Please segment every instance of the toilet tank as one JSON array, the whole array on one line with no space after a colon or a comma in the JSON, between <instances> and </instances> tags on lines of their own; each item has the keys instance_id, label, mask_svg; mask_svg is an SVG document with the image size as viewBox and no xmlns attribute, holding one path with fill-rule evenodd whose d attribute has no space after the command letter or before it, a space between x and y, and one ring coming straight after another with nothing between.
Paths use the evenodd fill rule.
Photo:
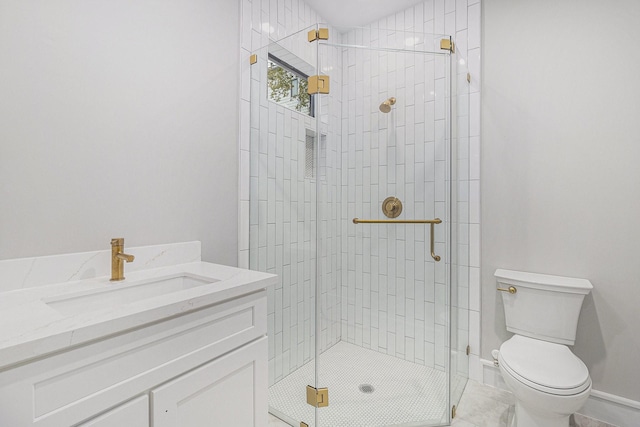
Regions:
<instances>
[{"instance_id":1,"label":"toilet tank","mask_svg":"<svg viewBox=\"0 0 640 427\"><path fill-rule=\"evenodd\" d=\"M498 283L498 288L507 289L511 286L516 288L516 293L501 292L503 301L507 330L516 334L522 335L560 344L574 345L578 319L584 298L593 287L589 280L499 269L494 274Z\"/></svg>"}]
</instances>

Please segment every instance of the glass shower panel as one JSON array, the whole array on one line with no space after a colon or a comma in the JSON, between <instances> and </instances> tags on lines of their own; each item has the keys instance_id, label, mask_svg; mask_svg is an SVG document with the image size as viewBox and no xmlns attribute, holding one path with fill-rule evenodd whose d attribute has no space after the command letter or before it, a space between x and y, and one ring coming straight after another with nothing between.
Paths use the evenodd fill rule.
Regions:
<instances>
[{"instance_id":1,"label":"glass shower panel","mask_svg":"<svg viewBox=\"0 0 640 427\"><path fill-rule=\"evenodd\" d=\"M469 89L470 77L468 73L467 60L463 50L458 50L450 56L451 66L451 95L452 127L451 148L450 175L452 182L449 188L451 192L451 230L452 252L450 269L451 279L450 297L451 303L450 400L450 406L457 406L467 383L469 368L468 352L470 348L469 326L470 310L469 304L470 270L469 244L470 234L470 190L470 175L469 166L470 152L469 129Z\"/></svg>"},{"instance_id":2,"label":"glass shower panel","mask_svg":"<svg viewBox=\"0 0 640 427\"><path fill-rule=\"evenodd\" d=\"M447 425L450 419L449 388L451 336L451 198L451 65L449 52L432 49L444 36L372 29L342 30L330 32L330 39L319 43L318 70L330 77L330 93L319 97L317 104L317 128L324 138L319 146L318 213L318 255L317 385L329 389L329 406L317 409L317 426L340 426ZM397 198L403 205L400 213L397 203L392 211L400 214L393 220L443 220L434 226L433 247L430 224L375 223L355 224L353 219L388 220L380 206L389 197Z\"/></svg>"},{"instance_id":3,"label":"glass shower panel","mask_svg":"<svg viewBox=\"0 0 640 427\"><path fill-rule=\"evenodd\" d=\"M315 419L315 409L306 403L306 387L315 385L317 257L316 217L317 145L322 141L315 117L315 97L309 97L306 90L307 76L317 74L317 56L315 47L308 42L306 29L278 41L268 41L263 48L253 52L256 63L251 65L250 118L250 268L277 274L280 280L276 286L268 288L269 386L269 409L271 413L292 425L299 426L301 421L311 425Z\"/></svg>"}]
</instances>

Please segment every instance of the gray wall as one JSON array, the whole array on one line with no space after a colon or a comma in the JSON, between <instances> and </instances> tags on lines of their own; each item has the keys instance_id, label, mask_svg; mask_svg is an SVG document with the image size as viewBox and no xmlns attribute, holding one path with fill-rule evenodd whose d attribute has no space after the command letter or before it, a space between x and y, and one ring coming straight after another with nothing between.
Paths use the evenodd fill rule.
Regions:
<instances>
[{"instance_id":1,"label":"gray wall","mask_svg":"<svg viewBox=\"0 0 640 427\"><path fill-rule=\"evenodd\" d=\"M574 352L588 365L595 389L640 401L640 371L637 365L640 352L639 316L640 298L640 140L640 81L639 77L640 4L637 0L603 1L562 1L516 2L508 0L484 1L482 143L482 357L490 360L490 351L507 338L501 302L495 288L494 269L504 268L591 279L595 289L583 305Z\"/></svg>"},{"instance_id":2,"label":"gray wall","mask_svg":"<svg viewBox=\"0 0 640 427\"><path fill-rule=\"evenodd\" d=\"M124 236L129 246L193 240L202 240L203 259L233 265L237 264L238 160L237 148L238 100L239 3L233 0L150 1L65 0L53 2L0 0L0 259L102 249L108 248L110 237Z\"/></svg>"}]
</instances>

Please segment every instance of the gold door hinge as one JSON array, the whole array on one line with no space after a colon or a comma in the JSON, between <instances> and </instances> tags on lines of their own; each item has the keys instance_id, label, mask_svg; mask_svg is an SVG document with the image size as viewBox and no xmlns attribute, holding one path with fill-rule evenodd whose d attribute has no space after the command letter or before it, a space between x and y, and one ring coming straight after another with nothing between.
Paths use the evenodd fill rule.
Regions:
<instances>
[{"instance_id":1,"label":"gold door hinge","mask_svg":"<svg viewBox=\"0 0 640 427\"><path fill-rule=\"evenodd\" d=\"M249 59L250 65L257 63L258 57L257 59L257 54L252 54Z\"/></svg>"},{"instance_id":2,"label":"gold door hinge","mask_svg":"<svg viewBox=\"0 0 640 427\"><path fill-rule=\"evenodd\" d=\"M451 418L454 419L456 415L456 409L457 409L455 405L452 406L451 414Z\"/></svg>"},{"instance_id":3,"label":"gold door hinge","mask_svg":"<svg viewBox=\"0 0 640 427\"><path fill-rule=\"evenodd\" d=\"M316 30L315 29L308 32L308 42L312 42L316 40L328 40L329 36L329 32L328 28L320 28Z\"/></svg>"},{"instance_id":4,"label":"gold door hinge","mask_svg":"<svg viewBox=\"0 0 640 427\"><path fill-rule=\"evenodd\" d=\"M471 81L471 74L469 73L467 73L467 82L470 83Z\"/></svg>"},{"instance_id":5,"label":"gold door hinge","mask_svg":"<svg viewBox=\"0 0 640 427\"><path fill-rule=\"evenodd\" d=\"M330 86L330 80L329 76L323 75L318 75L314 76L309 76L308 81L308 94L312 95L320 93L321 94L329 94Z\"/></svg>"},{"instance_id":6,"label":"gold door hinge","mask_svg":"<svg viewBox=\"0 0 640 427\"><path fill-rule=\"evenodd\" d=\"M453 41L451 39L445 38L446 39L441 39L440 46L441 50L448 50L453 53L455 53L455 45Z\"/></svg>"},{"instance_id":7,"label":"gold door hinge","mask_svg":"<svg viewBox=\"0 0 640 427\"><path fill-rule=\"evenodd\" d=\"M469 345L467 345L466 350L466 355L469 356L470 354L470 352L471 350Z\"/></svg>"},{"instance_id":8,"label":"gold door hinge","mask_svg":"<svg viewBox=\"0 0 640 427\"><path fill-rule=\"evenodd\" d=\"M328 388L315 388L309 385L307 387L307 403L312 406L317 407L325 407L329 405Z\"/></svg>"}]
</instances>

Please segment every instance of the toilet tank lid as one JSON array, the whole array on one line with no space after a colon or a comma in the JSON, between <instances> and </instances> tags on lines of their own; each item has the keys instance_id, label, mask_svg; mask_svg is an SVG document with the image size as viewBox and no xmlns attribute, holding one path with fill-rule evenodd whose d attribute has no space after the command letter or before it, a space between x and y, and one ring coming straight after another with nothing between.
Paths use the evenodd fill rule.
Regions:
<instances>
[{"instance_id":1,"label":"toilet tank lid","mask_svg":"<svg viewBox=\"0 0 640 427\"><path fill-rule=\"evenodd\" d=\"M535 273L501 269L497 269L494 274L500 283L516 286L554 290L563 290L566 292L587 294L594 288L590 281L586 279L557 276Z\"/></svg>"}]
</instances>

